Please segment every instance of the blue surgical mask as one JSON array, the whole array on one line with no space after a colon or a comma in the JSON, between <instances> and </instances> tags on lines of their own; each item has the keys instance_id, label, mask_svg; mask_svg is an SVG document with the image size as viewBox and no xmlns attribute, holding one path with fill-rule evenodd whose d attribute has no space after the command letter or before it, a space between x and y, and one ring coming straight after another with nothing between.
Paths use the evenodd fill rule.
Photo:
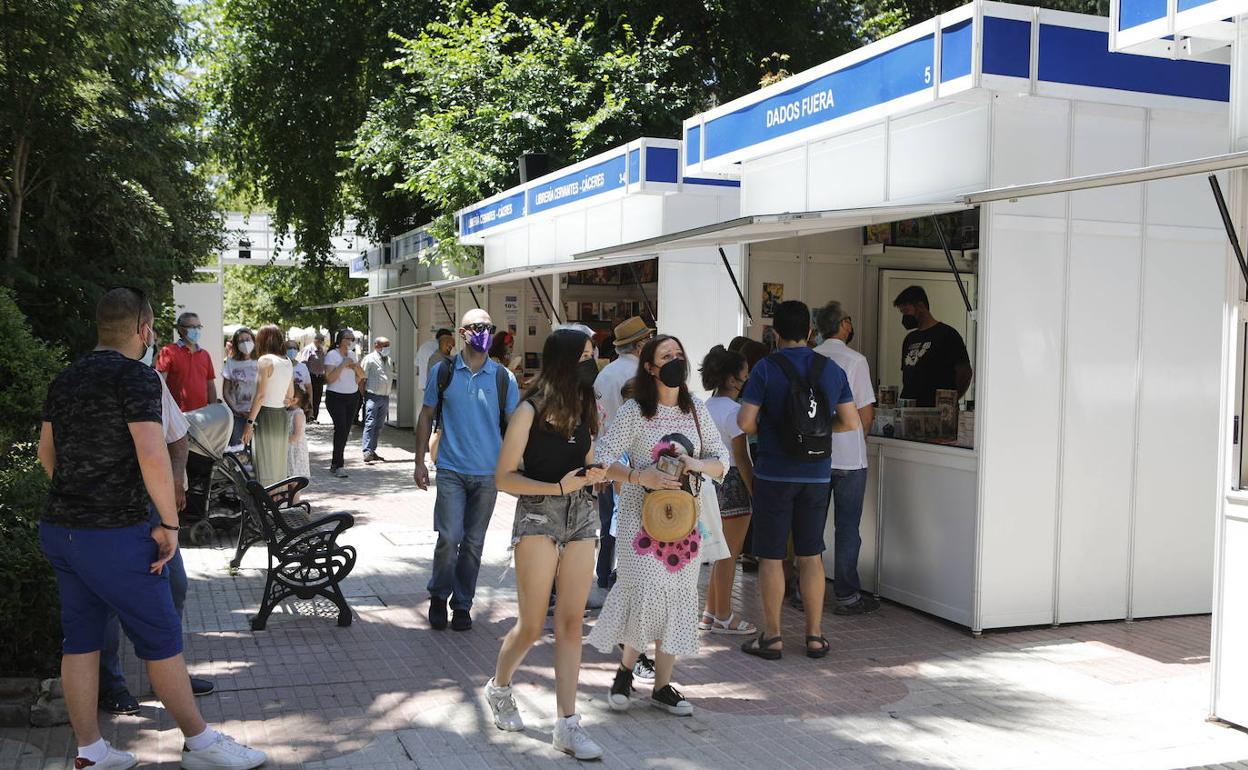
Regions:
<instances>
[{"instance_id":1,"label":"blue surgical mask","mask_svg":"<svg viewBox=\"0 0 1248 770\"><path fill-rule=\"evenodd\" d=\"M288 358L293 361L297 359L298 351L294 349L288 349L287 354Z\"/></svg>"},{"instance_id":2,"label":"blue surgical mask","mask_svg":"<svg viewBox=\"0 0 1248 770\"><path fill-rule=\"evenodd\" d=\"M202 330L199 328L190 328L186 330L186 338L189 342L197 344L200 339Z\"/></svg>"}]
</instances>

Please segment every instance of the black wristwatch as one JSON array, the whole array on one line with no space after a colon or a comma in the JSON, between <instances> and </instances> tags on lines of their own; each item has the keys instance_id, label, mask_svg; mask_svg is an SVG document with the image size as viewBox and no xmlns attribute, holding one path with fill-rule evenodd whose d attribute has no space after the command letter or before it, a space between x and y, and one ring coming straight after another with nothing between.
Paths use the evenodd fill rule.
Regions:
<instances>
[{"instance_id":1,"label":"black wristwatch","mask_svg":"<svg viewBox=\"0 0 1248 770\"><path fill-rule=\"evenodd\" d=\"M180 526L170 525L165 523L162 521L158 524L162 528L171 531L180 531Z\"/></svg>"},{"instance_id":2,"label":"black wristwatch","mask_svg":"<svg viewBox=\"0 0 1248 770\"><path fill-rule=\"evenodd\" d=\"M256 424L255 420L251 419L252 418L247 418L246 420L246 424L250 426L254 426Z\"/></svg>"}]
</instances>

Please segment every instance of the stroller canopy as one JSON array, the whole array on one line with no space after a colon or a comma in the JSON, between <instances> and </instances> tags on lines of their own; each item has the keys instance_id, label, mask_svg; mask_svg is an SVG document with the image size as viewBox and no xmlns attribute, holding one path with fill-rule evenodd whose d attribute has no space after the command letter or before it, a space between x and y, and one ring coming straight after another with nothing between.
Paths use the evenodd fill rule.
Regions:
<instances>
[{"instance_id":1,"label":"stroller canopy","mask_svg":"<svg viewBox=\"0 0 1248 770\"><path fill-rule=\"evenodd\" d=\"M230 440L233 426L233 413L226 404L216 403L184 414L189 424L190 450L217 461L223 457Z\"/></svg>"}]
</instances>

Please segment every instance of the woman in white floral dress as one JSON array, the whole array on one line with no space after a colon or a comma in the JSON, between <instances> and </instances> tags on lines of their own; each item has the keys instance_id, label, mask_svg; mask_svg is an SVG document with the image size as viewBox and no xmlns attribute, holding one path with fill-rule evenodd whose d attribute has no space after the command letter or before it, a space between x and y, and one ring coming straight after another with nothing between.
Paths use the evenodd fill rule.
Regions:
<instances>
[{"instance_id":1,"label":"woman in white floral dress","mask_svg":"<svg viewBox=\"0 0 1248 770\"><path fill-rule=\"evenodd\" d=\"M660 471L654 464L659 453L678 454L684 473L704 474L718 481L725 475L727 451L704 403L689 394L686 384L689 369L682 344L674 337L659 335L643 348L634 387L635 397L621 407L595 449L595 462L609 464L608 479L623 484L617 519L618 577L587 640L601 652L611 652L622 644L625 648L607 702L613 710L627 710L632 692L633 667L641 651L656 645L653 704L682 717L692 714L692 705L670 684L676 656L697 654L698 585L700 537L696 531L680 543L657 543L648 538L641 525L641 510L646 491L681 488L681 479ZM632 468L618 462L625 454L631 459Z\"/></svg>"}]
</instances>

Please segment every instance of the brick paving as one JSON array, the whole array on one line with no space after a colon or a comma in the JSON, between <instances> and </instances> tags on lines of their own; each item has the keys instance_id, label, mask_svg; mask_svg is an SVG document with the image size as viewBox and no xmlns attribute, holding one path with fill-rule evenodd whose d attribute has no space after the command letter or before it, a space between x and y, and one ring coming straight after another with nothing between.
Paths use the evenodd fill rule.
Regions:
<instances>
[{"instance_id":1,"label":"brick paving","mask_svg":"<svg viewBox=\"0 0 1248 770\"><path fill-rule=\"evenodd\" d=\"M679 663L675 679L697 708L694 718L678 719L643 706L618 715L603 703L615 662L586 647L580 706L589 733L607 749L603 767L680 769L758 766L773 768L1130 768L1233 767L1248 754L1248 734L1207 722L1209 619L1204 616L986 634L983 638L888 602L879 613L863 617L826 617L825 632L833 646L826 660L812 661L801 655L800 615L786 607L788 656L776 663L741 655L738 637L705 636L702 655ZM313 484L307 497L317 512L349 511L357 523L342 539L356 546L362 558L344 586L356 616L351 628L337 628L331 608L297 601L275 611L265 632L252 633L247 626L263 587L264 549L252 549L237 576L228 574L229 546L185 549L191 584L186 617L187 656L194 674L213 678L218 690L199 701L209 721L270 754L269 768L386 770L550 767L575 763L549 747L554 712L551 636L534 648L516 677L517 698L530 729L514 735L494 730L478 692L492 670L500 639L515 621L515 596L506 553L514 504L502 495L487 538L472 632L431 632L425 618L427 581L433 546L433 493L414 490L410 432L387 430L383 437L384 465L349 464L349 480L327 476L329 427L312 425ZM145 767L174 768L181 737L151 694L137 661L129 659L131 688L144 704L139 717L102 717L106 738L137 753ZM64 728L0 730L0 770L59 770L72 766L72 735ZM753 575L744 575L738 585L746 617L759 618Z\"/></svg>"}]
</instances>

